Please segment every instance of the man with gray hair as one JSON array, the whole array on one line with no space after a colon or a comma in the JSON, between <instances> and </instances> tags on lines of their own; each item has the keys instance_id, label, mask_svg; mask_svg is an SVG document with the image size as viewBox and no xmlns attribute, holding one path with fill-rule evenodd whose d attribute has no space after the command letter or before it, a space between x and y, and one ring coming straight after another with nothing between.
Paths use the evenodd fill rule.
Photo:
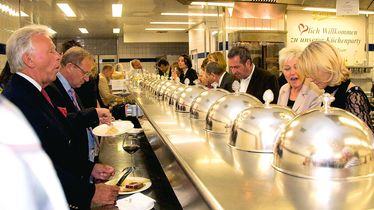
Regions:
<instances>
[{"instance_id":1,"label":"man with gray hair","mask_svg":"<svg viewBox=\"0 0 374 210\"><path fill-rule=\"evenodd\" d=\"M34 129L40 140L44 149L52 161L63 188L67 200L71 209L90 209L91 201L104 204L114 204L118 193L119 188L109 189L103 185L94 185L90 183L89 179L85 178L91 175L101 179L106 179L113 174L101 174L93 165L90 172L89 167L83 166L81 161L76 161L81 157L76 153L75 141L87 141L87 139L77 139L74 130L64 114L67 108L57 106L50 98L44 89L48 85L56 79L56 75L59 70L61 56L56 50L48 31L48 27L40 25L29 25L15 31L9 38L7 42L6 53L9 64L14 75L5 88L3 94L7 98L17 106L23 113Z\"/></svg>"},{"instance_id":2,"label":"man with gray hair","mask_svg":"<svg viewBox=\"0 0 374 210\"><path fill-rule=\"evenodd\" d=\"M230 92L233 92L232 88L232 84L235 80L232 74L231 74L224 69L224 67L216 62L211 62L206 65L205 70L206 71L209 85L215 83L219 86L216 87L224 89Z\"/></svg>"}]
</instances>

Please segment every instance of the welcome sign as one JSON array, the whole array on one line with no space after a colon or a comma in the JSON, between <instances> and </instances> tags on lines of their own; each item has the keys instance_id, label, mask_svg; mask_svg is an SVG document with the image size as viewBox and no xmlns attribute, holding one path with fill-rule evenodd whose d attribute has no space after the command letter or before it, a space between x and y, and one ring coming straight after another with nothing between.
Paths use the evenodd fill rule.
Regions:
<instances>
[{"instance_id":1,"label":"welcome sign","mask_svg":"<svg viewBox=\"0 0 374 210\"><path fill-rule=\"evenodd\" d=\"M331 43L340 50L343 57L346 61L348 65L366 65L365 36L366 32L365 29L366 24L364 16L354 16L338 17L325 12L323 16L319 13L294 11L288 11L287 26L287 46L297 46L303 48L307 46L311 41L322 40L327 41Z\"/></svg>"}]
</instances>

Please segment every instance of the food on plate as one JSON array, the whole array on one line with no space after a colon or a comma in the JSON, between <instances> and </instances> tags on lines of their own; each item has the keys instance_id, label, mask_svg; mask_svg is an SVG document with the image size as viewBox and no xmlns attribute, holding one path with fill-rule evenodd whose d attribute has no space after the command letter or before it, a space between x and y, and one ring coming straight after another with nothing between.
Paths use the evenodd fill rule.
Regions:
<instances>
[{"instance_id":1,"label":"food on plate","mask_svg":"<svg viewBox=\"0 0 374 210\"><path fill-rule=\"evenodd\" d=\"M144 187L145 185L146 184L142 181L131 181L127 182L125 181L120 188L120 192L130 192L135 191Z\"/></svg>"},{"instance_id":2,"label":"food on plate","mask_svg":"<svg viewBox=\"0 0 374 210\"><path fill-rule=\"evenodd\" d=\"M140 182L135 182L137 181L126 184L126 186L124 187L131 189L139 189L143 187L144 185L144 183Z\"/></svg>"},{"instance_id":3,"label":"food on plate","mask_svg":"<svg viewBox=\"0 0 374 210\"><path fill-rule=\"evenodd\" d=\"M106 132L107 135L113 135L117 133L118 133L118 129L113 126L109 126L108 130Z\"/></svg>"}]
</instances>

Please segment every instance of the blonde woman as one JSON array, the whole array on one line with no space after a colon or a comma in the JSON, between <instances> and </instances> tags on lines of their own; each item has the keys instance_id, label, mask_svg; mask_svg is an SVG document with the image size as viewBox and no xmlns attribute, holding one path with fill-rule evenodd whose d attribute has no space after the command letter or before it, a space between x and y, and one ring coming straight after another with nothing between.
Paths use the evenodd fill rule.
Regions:
<instances>
[{"instance_id":1,"label":"blonde woman","mask_svg":"<svg viewBox=\"0 0 374 210\"><path fill-rule=\"evenodd\" d=\"M217 51L209 54L208 55L208 59L209 63L212 62L217 62L219 64L226 70L227 66L227 64L224 56L222 52Z\"/></svg>"},{"instance_id":2,"label":"blonde woman","mask_svg":"<svg viewBox=\"0 0 374 210\"><path fill-rule=\"evenodd\" d=\"M280 67L284 76L287 81L287 83L280 88L278 100L277 104L287 106L293 110L294 112L298 114L312 108L319 107L321 104L319 97L323 92L313 83L306 79L304 73L297 68L297 63L298 59L301 54L301 50L297 48L287 48L282 49L279 53L279 61Z\"/></svg>"},{"instance_id":3,"label":"blonde woman","mask_svg":"<svg viewBox=\"0 0 374 210\"><path fill-rule=\"evenodd\" d=\"M357 86L350 81L350 72L346 67L342 58L338 50L334 46L327 42L323 41L314 41L306 47L300 57L298 65L300 70L305 71L306 75L311 78L314 83L321 89L323 89L328 93L332 94L335 98L331 105L334 107L345 109L358 117L366 123L373 132L373 127L371 123L370 114L371 107L368 98L361 88Z\"/></svg>"}]
</instances>

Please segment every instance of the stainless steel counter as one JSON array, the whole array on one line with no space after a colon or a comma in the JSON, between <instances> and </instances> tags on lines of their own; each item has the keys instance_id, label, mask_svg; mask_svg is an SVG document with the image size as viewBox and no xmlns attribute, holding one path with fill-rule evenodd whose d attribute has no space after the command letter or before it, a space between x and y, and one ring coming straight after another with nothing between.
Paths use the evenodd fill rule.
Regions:
<instances>
[{"instance_id":1,"label":"stainless steel counter","mask_svg":"<svg viewBox=\"0 0 374 210\"><path fill-rule=\"evenodd\" d=\"M136 95L137 103L142 109L150 125L145 130L149 140L157 143L157 137L167 147L166 151L177 161L178 165L182 170L175 172L174 176L186 176L198 192L196 196L201 197L203 201L201 208L242 210L243 209L347 209L367 209L374 208L374 178L364 178L357 180L343 181L313 180L290 176L275 170L271 165L272 159L272 154L251 153L237 150L227 145L227 135L204 132L205 122L190 120L189 114L176 112L166 103L157 100L151 93L144 92ZM166 174L170 173L170 162L165 164L162 159L162 153L155 151ZM179 199L183 189L178 188L181 192L176 192L175 179L170 181ZM153 128L158 134L151 133ZM158 145L155 150L162 146ZM183 201L180 201L184 208Z\"/></svg>"}]
</instances>

